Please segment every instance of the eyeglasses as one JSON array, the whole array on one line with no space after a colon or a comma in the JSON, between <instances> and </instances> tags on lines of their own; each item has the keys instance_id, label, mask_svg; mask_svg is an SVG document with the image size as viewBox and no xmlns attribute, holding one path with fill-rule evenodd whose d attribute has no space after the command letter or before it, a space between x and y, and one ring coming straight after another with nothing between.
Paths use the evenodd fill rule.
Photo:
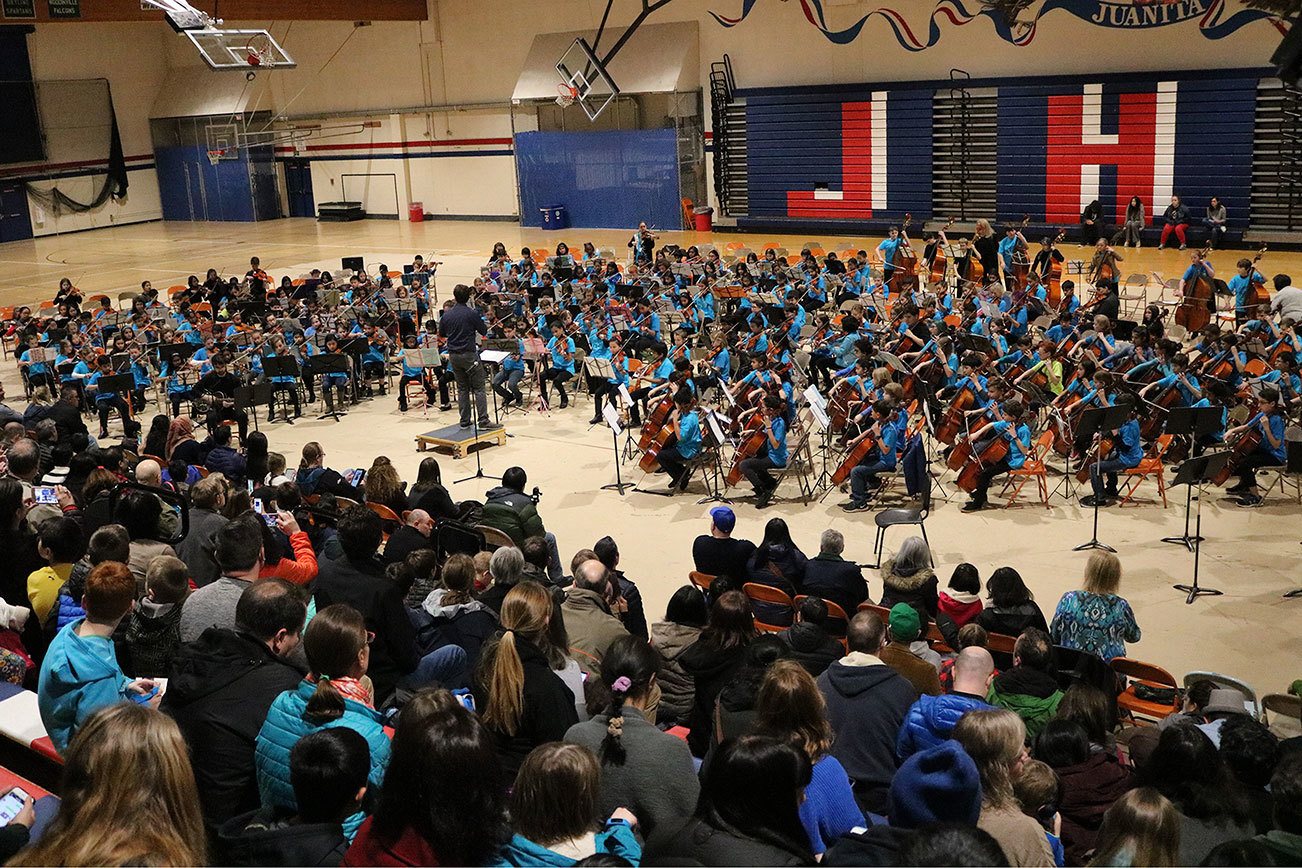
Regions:
<instances>
[{"instance_id":1,"label":"eyeglasses","mask_svg":"<svg viewBox=\"0 0 1302 868\"><path fill-rule=\"evenodd\" d=\"M373 644L376 638L376 634L371 631L366 631L366 644L369 646Z\"/></svg>"}]
</instances>

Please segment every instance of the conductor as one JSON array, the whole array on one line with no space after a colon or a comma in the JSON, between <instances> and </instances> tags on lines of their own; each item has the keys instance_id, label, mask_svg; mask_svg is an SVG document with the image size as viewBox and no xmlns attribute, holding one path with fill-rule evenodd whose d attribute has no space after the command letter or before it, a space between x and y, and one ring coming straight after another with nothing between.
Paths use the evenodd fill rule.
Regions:
<instances>
[{"instance_id":1,"label":"conductor","mask_svg":"<svg viewBox=\"0 0 1302 868\"><path fill-rule=\"evenodd\" d=\"M442 315L438 324L438 335L445 339L448 356L457 387L461 429L471 428L471 394L475 396L479 430L497 427L489 417L485 387L486 375L478 357L477 336L487 334L487 326L479 312L468 305L472 291L467 285L457 285L454 289L455 305Z\"/></svg>"}]
</instances>

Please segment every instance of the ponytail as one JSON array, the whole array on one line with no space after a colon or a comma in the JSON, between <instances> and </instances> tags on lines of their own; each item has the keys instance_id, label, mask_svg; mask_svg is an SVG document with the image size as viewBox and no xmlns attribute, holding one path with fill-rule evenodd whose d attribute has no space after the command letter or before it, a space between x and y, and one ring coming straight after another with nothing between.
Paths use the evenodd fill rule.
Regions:
<instances>
[{"instance_id":1,"label":"ponytail","mask_svg":"<svg viewBox=\"0 0 1302 868\"><path fill-rule=\"evenodd\" d=\"M490 728L514 737L519 726L523 710L524 674L522 664L516 644L515 630L507 629L495 647L488 669L487 703L482 716L484 723Z\"/></svg>"},{"instance_id":2,"label":"ponytail","mask_svg":"<svg viewBox=\"0 0 1302 868\"><path fill-rule=\"evenodd\" d=\"M320 724L342 718L345 712L345 703L343 695L334 687L328 675L321 675L317 677L316 690L309 699L305 709L304 715L315 723Z\"/></svg>"},{"instance_id":3,"label":"ponytail","mask_svg":"<svg viewBox=\"0 0 1302 868\"><path fill-rule=\"evenodd\" d=\"M633 686L631 680L626 676L619 676L610 687L611 697L610 709L608 713L607 732L600 746L600 758L603 765L609 764L622 767L626 760L626 750L622 743L622 733L624 722L623 707L628 694Z\"/></svg>"},{"instance_id":4,"label":"ponytail","mask_svg":"<svg viewBox=\"0 0 1302 868\"><path fill-rule=\"evenodd\" d=\"M319 444L314 441L310 441L303 446L299 468L302 470L308 470L322 455L322 450Z\"/></svg>"}]
</instances>

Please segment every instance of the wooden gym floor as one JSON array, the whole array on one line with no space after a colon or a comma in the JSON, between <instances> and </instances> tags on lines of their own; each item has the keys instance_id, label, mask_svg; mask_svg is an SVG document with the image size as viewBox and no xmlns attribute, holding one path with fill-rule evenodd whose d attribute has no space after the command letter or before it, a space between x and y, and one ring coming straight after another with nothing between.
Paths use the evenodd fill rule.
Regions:
<instances>
[{"instance_id":1,"label":"wooden gym floor","mask_svg":"<svg viewBox=\"0 0 1302 868\"><path fill-rule=\"evenodd\" d=\"M1200 582L1226 593L1188 605L1171 584L1190 580L1194 559L1184 548L1158 542L1184 530L1183 491L1176 490L1165 511L1159 502L1101 512L1098 538L1118 549L1124 568L1122 592L1134 607L1144 635L1130 655L1165 666L1178 677L1195 668L1242 676L1261 693L1281 691L1302 672L1295 665L1302 653L1302 599L1284 600L1281 594L1302 584L1299 518L1302 507L1276 489L1263 509L1239 509L1212 489L1204 504ZM60 277L69 276L86 293L131 291L147 278L160 289L213 266L225 274L243 273L254 254L275 277L316 265L338 269L340 257L359 254L397 269L417 253L444 261L438 280L440 296L473 277L499 239L515 254L521 246L552 246L560 239L577 250L585 239L623 252L630 233L616 230L567 230L553 234L499 222L363 222L340 224L290 218L262 224L152 223L0 245L0 306L52 298ZM622 546L622 568L642 589L649 619L660 619L671 593L687 579L692 538L709 529L700 481L675 499L630 491L624 497L600 487L615 480L609 431L587 426L592 407L586 397L566 411L507 417L508 443L482 451L484 472L497 475L511 465L521 465L544 494L539 509L548 529L558 534L563 561L609 532ZM971 561L984 578L1001 565L1017 567L1049 617L1061 593L1077 586L1087 555L1070 550L1091 537L1091 511L1055 496L1048 510L1037 504L964 516L957 510L963 499L946 480L950 502L938 502L928 524L942 587L956 562ZM333 467L368 466L375 454L387 454L410 481L422 457L413 438L455 420L455 413L399 413L391 395L360 405L338 423L306 418L293 426L261 424L273 447L294 461L305 441L322 441ZM795 483L786 483L775 506L761 513L753 509L749 490L736 490L737 534L758 541L768 518L782 516L806 554L815 555L820 531L831 526L846 533L848 557L870 564L874 530L870 513L847 514L838 509L839 492L806 506L795 499ZM663 236L678 243L742 241L756 248L770 240L792 249L813 238L836 250L875 245L878 239L821 235L784 236L681 232ZM1145 248L1124 253L1123 274L1156 272L1164 277L1180 275L1189 254ZM1302 253L1269 253L1261 266L1268 277L1282 270L1302 280ZM475 460L439 457L447 483L475 474ZM480 498L497 480L479 479L449 486L455 499ZM0 367L13 406L23 406L16 369L10 363ZM1241 251L1214 252L1218 273L1230 273ZM882 592L876 570L865 570L873 600ZM903 530L888 535L888 553L900 545ZM1068 258L1084 258L1086 249L1064 245ZM625 481L641 478L633 463L624 465ZM663 477L651 477L647 487L661 487ZM1149 484L1140 497L1157 497Z\"/></svg>"}]
</instances>

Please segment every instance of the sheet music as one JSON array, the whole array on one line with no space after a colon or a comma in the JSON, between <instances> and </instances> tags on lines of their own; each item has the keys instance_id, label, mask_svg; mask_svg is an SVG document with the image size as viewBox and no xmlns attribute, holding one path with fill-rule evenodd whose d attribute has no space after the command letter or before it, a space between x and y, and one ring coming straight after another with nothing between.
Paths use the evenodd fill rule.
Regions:
<instances>
[{"instance_id":1,"label":"sheet music","mask_svg":"<svg viewBox=\"0 0 1302 868\"><path fill-rule=\"evenodd\" d=\"M716 443L723 444L726 440L724 432L721 424L719 415L716 411L710 410L706 415L706 419Z\"/></svg>"},{"instance_id":2,"label":"sheet music","mask_svg":"<svg viewBox=\"0 0 1302 868\"><path fill-rule=\"evenodd\" d=\"M615 437L619 436L623 430L621 426L619 412L610 402L603 406L602 414L607 424L611 429Z\"/></svg>"},{"instance_id":3,"label":"sheet music","mask_svg":"<svg viewBox=\"0 0 1302 868\"><path fill-rule=\"evenodd\" d=\"M804 390L803 394L811 407L816 407L825 413L826 412L827 402L823 395L818 390L817 385L811 384Z\"/></svg>"},{"instance_id":4,"label":"sheet music","mask_svg":"<svg viewBox=\"0 0 1302 868\"><path fill-rule=\"evenodd\" d=\"M511 353L488 349L480 351L479 356L480 360L492 364L499 364L509 357Z\"/></svg>"},{"instance_id":5,"label":"sheet music","mask_svg":"<svg viewBox=\"0 0 1302 868\"><path fill-rule=\"evenodd\" d=\"M629 392L626 384L619 384L619 393L622 403L625 408L630 408L633 404L633 400Z\"/></svg>"},{"instance_id":6,"label":"sheet music","mask_svg":"<svg viewBox=\"0 0 1302 868\"><path fill-rule=\"evenodd\" d=\"M814 419L818 424L821 430L825 431L831 429L831 421L824 407L812 401L809 403L809 408Z\"/></svg>"}]
</instances>

